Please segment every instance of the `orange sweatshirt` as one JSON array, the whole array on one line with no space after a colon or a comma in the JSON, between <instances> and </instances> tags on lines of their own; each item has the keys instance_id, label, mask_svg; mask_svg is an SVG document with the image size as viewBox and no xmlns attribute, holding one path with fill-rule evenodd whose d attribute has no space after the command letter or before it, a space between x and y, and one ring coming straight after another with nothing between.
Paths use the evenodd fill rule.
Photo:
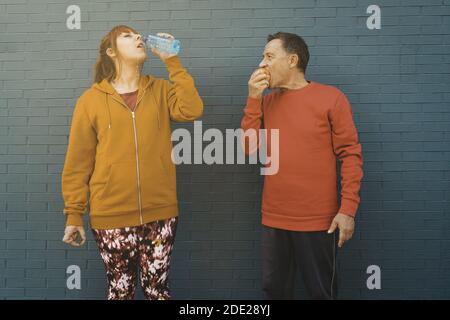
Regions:
<instances>
[{"instance_id":1,"label":"orange sweatshirt","mask_svg":"<svg viewBox=\"0 0 450 320\"><path fill-rule=\"evenodd\" d=\"M172 145L170 120L179 121L193 121L203 114L203 103L195 87L194 81L175 56L164 61L169 73L170 81L146 75L141 77L136 104L133 112L122 98L106 79L85 91L77 101L73 114L68 147L62 174L62 192L65 204L64 212L67 216L66 225L83 225L82 215L89 211L91 227L95 229L108 229L140 225L152 221L170 218L179 214L176 193L176 177L175 166L171 160Z\"/></svg>"},{"instance_id":2,"label":"orange sweatshirt","mask_svg":"<svg viewBox=\"0 0 450 320\"><path fill-rule=\"evenodd\" d=\"M262 224L275 228L298 231L323 231L329 228L333 219L338 212L355 217L360 200L359 196L360 184L363 175L361 147L353 120L351 107L344 94L336 88L311 81L308 85L300 89L283 91L273 91L261 99L248 98L241 124L243 131L252 128L258 130L264 125L265 130L279 129L279 169L277 174L265 176L262 203ZM336 159L341 160L341 190L340 205L338 204L337 189ZM268 146L269 153L272 148L269 141Z\"/></svg>"}]
</instances>

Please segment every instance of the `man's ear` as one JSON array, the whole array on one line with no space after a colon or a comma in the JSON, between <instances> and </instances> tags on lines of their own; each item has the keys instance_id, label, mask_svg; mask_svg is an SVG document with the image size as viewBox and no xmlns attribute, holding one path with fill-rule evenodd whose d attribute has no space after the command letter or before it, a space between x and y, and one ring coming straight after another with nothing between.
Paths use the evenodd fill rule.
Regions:
<instances>
[{"instance_id":1,"label":"man's ear","mask_svg":"<svg viewBox=\"0 0 450 320\"><path fill-rule=\"evenodd\" d=\"M299 60L299 58L297 54L290 54L288 60L289 58L289 64L290 68L296 68L298 64Z\"/></svg>"}]
</instances>

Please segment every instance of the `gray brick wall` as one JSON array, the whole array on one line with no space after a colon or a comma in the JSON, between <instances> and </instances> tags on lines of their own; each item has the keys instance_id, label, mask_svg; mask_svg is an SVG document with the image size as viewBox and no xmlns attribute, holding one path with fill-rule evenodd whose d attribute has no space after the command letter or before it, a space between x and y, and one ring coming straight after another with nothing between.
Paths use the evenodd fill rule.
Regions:
<instances>
[{"instance_id":1,"label":"gray brick wall","mask_svg":"<svg viewBox=\"0 0 450 320\"><path fill-rule=\"evenodd\" d=\"M365 299L414 298L450 298L450 202L450 0L373 0L262 0L90 1L0 0L0 298L13 299L75 298L96 299L105 297L105 274L97 249L90 233L87 247L70 249L61 242L64 220L60 190L60 177L66 149L71 114L77 97L91 84L92 70L101 36L116 24L128 24L142 32L169 31L182 41L181 60L194 77L205 103L204 129L214 127L222 130L239 127L246 95L248 77L259 61L267 34L282 30L301 34L310 45L311 57L307 78L337 86L346 93L352 105L364 152L365 175L361 193L362 198L354 239L339 251L340 298ZM179 165L178 170L178 185L181 213L171 273L173 297L195 299L260 298L259 212L262 181L257 165ZM82 270L81 290L66 290L66 267L77 264ZM368 290L366 268L371 265L381 266L382 290ZM74 4L81 7L81 30L70 30L66 28L67 7ZM368 6L373 4L381 7L381 30L369 30L366 25ZM144 71L159 76L167 76L163 63L152 57L146 64ZM191 124L177 125L173 127L193 128Z\"/></svg>"}]
</instances>

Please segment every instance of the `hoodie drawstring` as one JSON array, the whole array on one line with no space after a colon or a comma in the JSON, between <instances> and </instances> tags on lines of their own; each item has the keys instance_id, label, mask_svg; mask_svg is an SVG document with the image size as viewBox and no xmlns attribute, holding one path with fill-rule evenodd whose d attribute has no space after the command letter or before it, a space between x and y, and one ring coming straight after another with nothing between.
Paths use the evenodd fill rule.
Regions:
<instances>
[{"instance_id":1,"label":"hoodie drawstring","mask_svg":"<svg viewBox=\"0 0 450 320\"><path fill-rule=\"evenodd\" d=\"M161 125L160 112L158 105L154 96L152 93L152 92L151 88L149 94L150 94L155 104L156 109L157 113L157 117L158 127L159 131L161 129ZM109 95L108 92L105 92L105 99L106 107L108 112L109 122L108 128L110 129L112 126L111 120L112 119L111 114L111 113L108 96Z\"/></svg>"},{"instance_id":2,"label":"hoodie drawstring","mask_svg":"<svg viewBox=\"0 0 450 320\"><path fill-rule=\"evenodd\" d=\"M109 120L109 125L108 127L110 130L111 126L111 116L110 107L108 101L108 93L105 93L106 106L108 110Z\"/></svg>"},{"instance_id":3,"label":"hoodie drawstring","mask_svg":"<svg viewBox=\"0 0 450 320\"><path fill-rule=\"evenodd\" d=\"M160 125L160 121L159 108L157 111L158 128L160 131L161 126Z\"/></svg>"},{"instance_id":4,"label":"hoodie drawstring","mask_svg":"<svg viewBox=\"0 0 450 320\"><path fill-rule=\"evenodd\" d=\"M160 122L160 114L158 105L154 96L151 91L150 94L152 97L155 104L155 106L157 109L157 115L158 129L162 128L161 127Z\"/></svg>"}]
</instances>

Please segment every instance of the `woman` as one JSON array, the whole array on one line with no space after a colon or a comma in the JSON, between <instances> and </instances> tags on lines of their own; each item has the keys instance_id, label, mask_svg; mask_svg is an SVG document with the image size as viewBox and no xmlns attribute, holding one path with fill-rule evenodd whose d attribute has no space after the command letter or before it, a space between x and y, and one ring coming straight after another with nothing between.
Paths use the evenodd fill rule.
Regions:
<instances>
[{"instance_id":1,"label":"woman","mask_svg":"<svg viewBox=\"0 0 450 320\"><path fill-rule=\"evenodd\" d=\"M82 246L86 240L82 216L89 210L90 225L106 269L108 284L108 299L133 299L138 267L140 271L140 282L146 299L169 299L168 276L171 254L176 230L178 210L176 192L176 178L175 167L171 160L171 132L170 121L193 121L203 114L203 104L192 78L183 67L176 55L168 55L155 49L151 51L164 62L168 70L170 81L141 74L143 64L147 57L145 45L139 33L127 26L121 25L113 28L101 41L98 59L95 68L95 83L77 101L73 114L68 147L62 175L62 192L65 204L64 214L68 217L63 241L73 246ZM173 39L170 34L158 33L162 37Z\"/></svg>"}]
</instances>

